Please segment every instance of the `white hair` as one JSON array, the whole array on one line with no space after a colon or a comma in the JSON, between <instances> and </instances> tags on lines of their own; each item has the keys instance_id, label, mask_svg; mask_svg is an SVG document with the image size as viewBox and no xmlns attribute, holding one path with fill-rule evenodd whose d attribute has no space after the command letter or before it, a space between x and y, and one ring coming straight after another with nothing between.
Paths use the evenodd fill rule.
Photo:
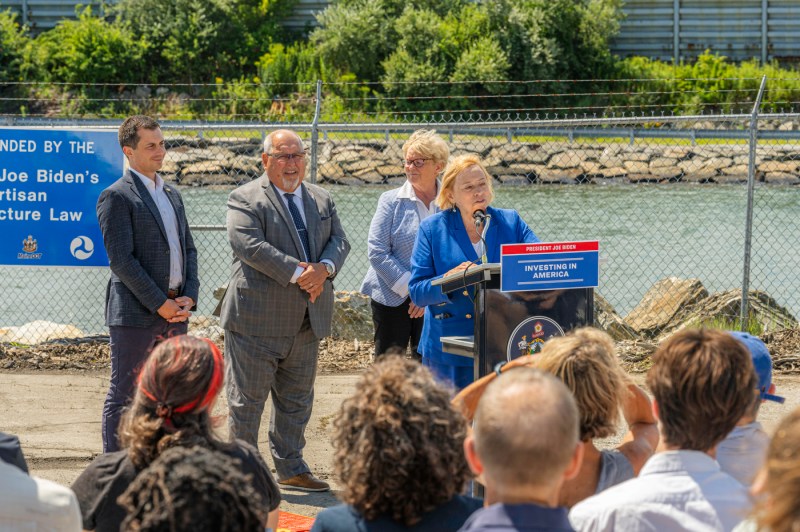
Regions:
<instances>
[{"instance_id":1,"label":"white hair","mask_svg":"<svg viewBox=\"0 0 800 532\"><path fill-rule=\"evenodd\" d=\"M263 152L269 154L272 150L272 138L275 134L283 132L288 132L295 135L299 141L302 150L306 149L303 139L295 132L290 130L276 130L267 135L263 143Z\"/></svg>"}]
</instances>

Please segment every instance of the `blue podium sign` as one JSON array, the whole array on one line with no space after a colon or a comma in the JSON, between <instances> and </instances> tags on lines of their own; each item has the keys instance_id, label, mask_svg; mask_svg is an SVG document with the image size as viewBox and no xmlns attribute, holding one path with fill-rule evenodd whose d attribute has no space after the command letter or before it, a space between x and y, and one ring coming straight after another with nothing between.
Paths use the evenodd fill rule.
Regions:
<instances>
[{"instance_id":1,"label":"blue podium sign","mask_svg":"<svg viewBox=\"0 0 800 532\"><path fill-rule=\"evenodd\" d=\"M599 275L599 241L581 241L579 242L562 242L502 245L501 250L501 291L508 292L582 288L597 287Z\"/></svg>"},{"instance_id":2,"label":"blue podium sign","mask_svg":"<svg viewBox=\"0 0 800 532\"><path fill-rule=\"evenodd\" d=\"M108 266L108 261L96 215L95 206L100 193L122 175L124 168L124 157L120 149L115 131L75 130L44 128L16 129L0 127L0 264L24 266Z\"/></svg>"}]
</instances>

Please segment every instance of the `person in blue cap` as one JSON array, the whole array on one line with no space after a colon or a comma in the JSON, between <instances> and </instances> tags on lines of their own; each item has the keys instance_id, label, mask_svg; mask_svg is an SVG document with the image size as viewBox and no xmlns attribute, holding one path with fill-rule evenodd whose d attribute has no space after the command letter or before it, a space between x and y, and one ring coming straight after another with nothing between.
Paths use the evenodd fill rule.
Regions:
<instances>
[{"instance_id":1,"label":"person in blue cap","mask_svg":"<svg viewBox=\"0 0 800 532\"><path fill-rule=\"evenodd\" d=\"M717 447L716 456L722 470L726 472L748 487L752 484L758 471L763 464L770 438L756 419L762 402L766 400L783 403L785 398L775 395L775 386L772 382L772 358L766 345L761 339L745 332L731 331L730 334L743 343L750 353L758 379L758 392L750 409L740 420L734 429Z\"/></svg>"}]
</instances>

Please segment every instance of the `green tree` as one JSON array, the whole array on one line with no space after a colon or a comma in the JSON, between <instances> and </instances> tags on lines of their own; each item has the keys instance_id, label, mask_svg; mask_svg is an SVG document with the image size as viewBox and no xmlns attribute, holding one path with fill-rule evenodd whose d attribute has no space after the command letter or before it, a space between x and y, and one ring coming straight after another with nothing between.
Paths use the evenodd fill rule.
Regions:
<instances>
[{"instance_id":1,"label":"green tree","mask_svg":"<svg viewBox=\"0 0 800 532\"><path fill-rule=\"evenodd\" d=\"M27 35L26 30L17 23L17 15L9 9L0 11L0 66L0 83L20 81L20 74L24 59L24 52L30 39Z\"/></svg>"},{"instance_id":2,"label":"green tree","mask_svg":"<svg viewBox=\"0 0 800 532\"><path fill-rule=\"evenodd\" d=\"M243 75L255 75L256 62L272 43L280 40L282 32L278 22L289 13L296 0L123 0L114 8L118 22L131 28L135 36L148 44L146 59L155 81L167 83L201 83L210 82L217 78L236 79Z\"/></svg>"},{"instance_id":3,"label":"green tree","mask_svg":"<svg viewBox=\"0 0 800 532\"><path fill-rule=\"evenodd\" d=\"M142 55L147 49L146 44L136 39L122 27L111 24L93 15L91 7L85 7L76 20L63 19L55 28L39 35L28 48L28 76L32 79L54 82L82 84L99 83L113 83L117 84L134 83L141 81L143 73Z\"/></svg>"}]
</instances>

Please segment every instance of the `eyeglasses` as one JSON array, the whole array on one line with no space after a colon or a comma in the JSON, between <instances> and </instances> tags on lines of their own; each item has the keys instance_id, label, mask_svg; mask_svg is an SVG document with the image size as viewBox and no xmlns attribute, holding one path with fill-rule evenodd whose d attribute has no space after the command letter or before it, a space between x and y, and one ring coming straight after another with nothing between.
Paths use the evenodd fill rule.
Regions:
<instances>
[{"instance_id":1,"label":"eyeglasses","mask_svg":"<svg viewBox=\"0 0 800 532\"><path fill-rule=\"evenodd\" d=\"M299 153L291 153L287 154L279 153L268 153L267 155L275 159L281 163L286 163L290 161L295 160L298 162L303 162L307 155L304 151Z\"/></svg>"},{"instance_id":2,"label":"eyeglasses","mask_svg":"<svg viewBox=\"0 0 800 532\"><path fill-rule=\"evenodd\" d=\"M408 160L403 160L404 167L405 166L410 166L412 165L417 168L421 168L425 163L427 161L432 159L424 158L418 158L420 159Z\"/></svg>"}]
</instances>

